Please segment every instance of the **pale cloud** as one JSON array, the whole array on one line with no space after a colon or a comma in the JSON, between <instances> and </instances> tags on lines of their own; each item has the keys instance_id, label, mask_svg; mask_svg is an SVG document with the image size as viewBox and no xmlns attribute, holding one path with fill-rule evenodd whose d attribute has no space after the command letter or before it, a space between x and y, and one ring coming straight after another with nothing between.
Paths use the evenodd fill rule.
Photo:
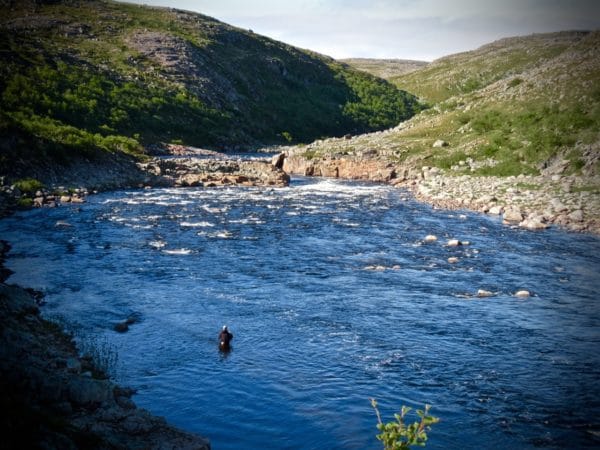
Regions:
<instances>
[{"instance_id":1,"label":"pale cloud","mask_svg":"<svg viewBox=\"0 0 600 450\"><path fill-rule=\"evenodd\" d=\"M338 58L357 57L400 58L430 60L453 53L469 50L503 37L553 31L580 29L600 29L600 1L590 0L301 0L293 1L265 0L128 0L137 3L172 7L200 12L241 28L245 28L281 41Z\"/></svg>"}]
</instances>

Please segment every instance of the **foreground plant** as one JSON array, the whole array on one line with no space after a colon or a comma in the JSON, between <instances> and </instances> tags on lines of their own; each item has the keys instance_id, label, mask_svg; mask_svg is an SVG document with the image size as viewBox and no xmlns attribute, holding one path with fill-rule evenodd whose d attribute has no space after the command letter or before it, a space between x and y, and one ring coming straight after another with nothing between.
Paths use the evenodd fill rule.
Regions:
<instances>
[{"instance_id":1,"label":"foreground plant","mask_svg":"<svg viewBox=\"0 0 600 450\"><path fill-rule=\"evenodd\" d=\"M427 439L427 434L432 424L439 422L439 418L429 415L430 405L426 404L424 410L417 410L416 413L420 417L420 421L416 421L411 424L406 424L405 419L406 415L411 411L411 407L402 406L400 414L394 414L396 421L392 421L387 423L383 423L378 409L376 400L371 397L371 404L375 410L378 421L377 427L380 433L376 436L378 440L382 442L385 450L403 450L410 449L411 446L425 446Z\"/></svg>"}]
</instances>

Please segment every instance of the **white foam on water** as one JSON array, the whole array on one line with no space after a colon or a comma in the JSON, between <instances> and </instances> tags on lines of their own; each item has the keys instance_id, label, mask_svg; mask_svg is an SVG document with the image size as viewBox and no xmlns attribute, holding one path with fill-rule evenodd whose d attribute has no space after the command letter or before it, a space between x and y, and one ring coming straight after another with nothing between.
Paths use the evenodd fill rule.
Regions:
<instances>
[{"instance_id":1,"label":"white foam on water","mask_svg":"<svg viewBox=\"0 0 600 450\"><path fill-rule=\"evenodd\" d=\"M211 238L225 239L229 239L233 237L232 233L226 230L222 231L209 233L205 231L200 231L196 234L199 236L205 236Z\"/></svg>"},{"instance_id":2,"label":"white foam on water","mask_svg":"<svg viewBox=\"0 0 600 450\"><path fill-rule=\"evenodd\" d=\"M179 248L181 249L163 250L162 251L163 253L171 255L188 255L192 253L192 250L184 248Z\"/></svg>"},{"instance_id":3,"label":"white foam on water","mask_svg":"<svg viewBox=\"0 0 600 450\"><path fill-rule=\"evenodd\" d=\"M295 192L308 192L329 193L338 195L341 194L345 195L352 194L350 195L361 194L373 194L381 191L386 187L374 184L372 185L355 185L342 183L338 181L329 179L325 179L312 184L295 187Z\"/></svg>"},{"instance_id":4,"label":"white foam on water","mask_svg":"<svg viewBox=\"0 0 600 450\"><path fill-rule=\"evenodd\" d=\"M355 228L361 226L361 224L356 222L350 222L345 219L335 217L331 220L335 223L337 223L343 226Z\"/></svg>"},{"instance_id":5,"label":"white foam on water","mask_svg":"<svg viewBox=\"0 0 600 450\"><path fill-rule=\"evenodd\" d=\"M218 208L216 207L211 207L207 205L203 205L201 208L206 211L212 214L218 214L226 212L229 208L225 207Z\"/></svg>"},{"instance_id":6,"label":"white foam on water","mask_svg":"<svg viewBox=\"0 0 600 450\"><path fill-rule=\"evenodd\" d=\"M180 226L185 227L201 227L199 228L206 227L212 227L216 226L212 223L206 221L194 222L189 222L185 221L180 223Z\"/></svg>"},{"instance_id":7,"label":"white foam on water","mask_svg":"<svg viewBox=\"0 0 600 450\"><path fill-rule=\"evenodd\" d=\"M238 219L229 221L229 223L248 224L263 224L266 222L257 217L256 217L251 216L243 219Z\"/></svg>"},{"instance_id":8,"label":"white foam on water","mask_svg":"<svg viewBox=\"0 0 600 450\"><path fill-rule=\"evenodd\" d=\"M166 242L162 241L158 240L160 241L150 241L149 244L152 247L158 249L162 248L166 246Z\"/></svg>"}]
</instances>

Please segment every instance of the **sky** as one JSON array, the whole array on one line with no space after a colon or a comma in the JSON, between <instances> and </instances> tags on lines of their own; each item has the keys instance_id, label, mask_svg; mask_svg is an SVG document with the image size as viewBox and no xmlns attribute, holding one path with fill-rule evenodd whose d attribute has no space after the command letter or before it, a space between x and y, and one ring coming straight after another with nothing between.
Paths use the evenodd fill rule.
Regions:
<instances>
[{"instance_id":1,"label":"sky","mask_svg":"<svg viewBox=\"0 0 600 450\"><path fill-rule=\"evenodd\" d=\"M255 32L298 47L312 50L338 59L353 57L408 59L430 61L447 55L470 50L504 37L565 30L600 30L600 0L126 0L133 3L170 7L199 12L240 28L251 29Z\"/></svg>"}]
</instances>

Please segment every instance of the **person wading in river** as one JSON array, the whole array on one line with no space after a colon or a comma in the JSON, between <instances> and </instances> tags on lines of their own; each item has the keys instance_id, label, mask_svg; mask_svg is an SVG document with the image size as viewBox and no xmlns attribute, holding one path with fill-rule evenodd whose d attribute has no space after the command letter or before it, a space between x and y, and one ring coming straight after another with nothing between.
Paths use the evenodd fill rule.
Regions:
<instances>
[{"instance_id":1,"label":"person wading in river","mask_svg":"<svg viewBox=\"0 0 600 450\"><path fill-rule=\"evenodd\" d=\"M222 350L226 351L230 349L230 342L233 338L233 334L229 332L229 331L226 325L225 324L222 328L221 332L219 334L219 346L220 350Z\"/></svg>"}]
</instances>

